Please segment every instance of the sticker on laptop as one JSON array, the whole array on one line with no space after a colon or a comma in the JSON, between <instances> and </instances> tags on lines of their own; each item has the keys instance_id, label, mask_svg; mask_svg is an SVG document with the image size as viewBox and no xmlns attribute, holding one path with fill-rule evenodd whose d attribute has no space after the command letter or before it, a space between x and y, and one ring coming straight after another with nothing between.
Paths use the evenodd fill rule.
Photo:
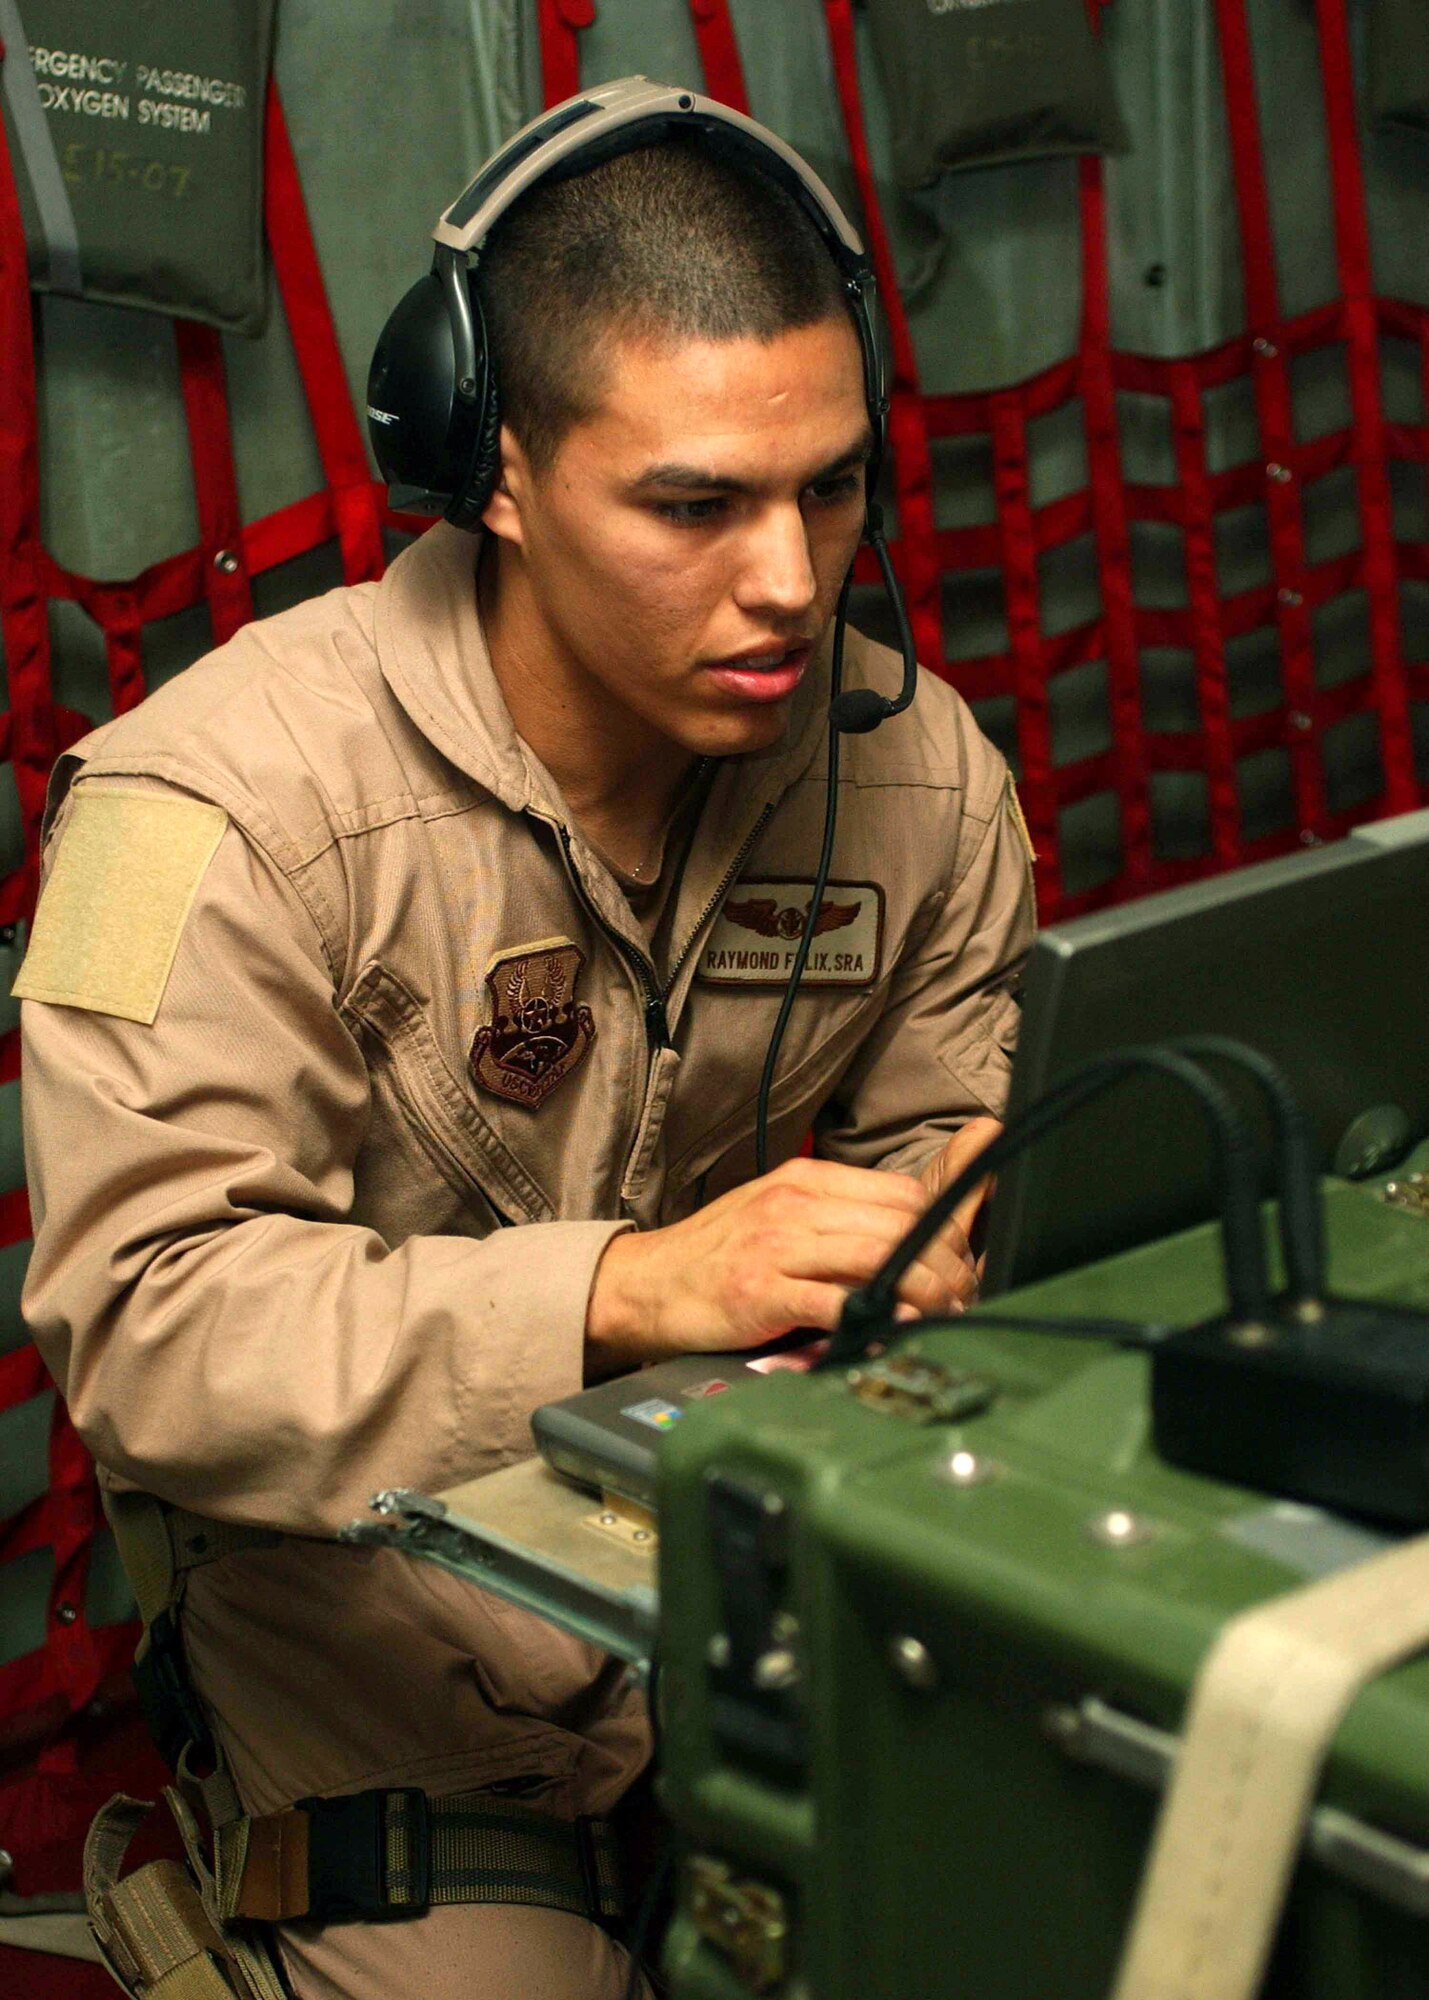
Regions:
<instances>
[{"instance_id":1,"label":"sticker on laptop","mask_svg":"<svg viewBox=\"0 0 1429 2000\"><path fill-rule=\"evenodd\" d=\"M728 894L700 956L698 972L704 982L722 986L783 987L792 969L809 912L812 878L742 880ZM864 987L876 982L880 973L885 894L879 885L868 882L829 881L824 888L802 984L810 988Z\"/></svg>"},{"instance_id":2,"label":"sticker on laptop","mask_svg":"<svg viewBox=\"0 0 1429 2000\"><path fill-rule=\"evenodd\" d=\"M728 1381L716 1378L693 1384L682 1392L686 1400L706 1400L727 1391L731 1386Z\"/></svg>"},{"instance_id":3,"label":"sticker on laptop","mask_svg":"<svg viewBox=\"0 0 1429 2000\"><path fill-rule=\"evenodd\" d=\"M622 1416L660 1431L666 1431L675 1424L684 1413L679 1407L659 1398L651 1398L634 1405L625 1407L621 1411Z\"/></svg>"}]
</instances>

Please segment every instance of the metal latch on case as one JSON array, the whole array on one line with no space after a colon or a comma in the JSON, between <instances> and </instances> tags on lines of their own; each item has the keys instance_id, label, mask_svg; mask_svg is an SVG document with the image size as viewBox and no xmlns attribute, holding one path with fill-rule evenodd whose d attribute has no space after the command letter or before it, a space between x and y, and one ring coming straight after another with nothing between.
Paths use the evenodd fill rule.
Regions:
<instances>
[{"instance_id":1,"label":"metal latch on case","mask_svg":"<svg viewBox=\"0 0 1429 2000\"><path fill-rule=\"evenodd\" d=\"M702 1938L729 1960L740 1979L755 1994L766 1994L782 1983L787 1971L789 1928L785 1900L779 1892L757 1880L735 1877L727 1864L696 1854L689 1859L692 1922Z\"/></svg>"},{"instance_id":2,"label":"metal latch on case","mask_svg":"<svg viewBox=\"0 0 1429 2000\"><path fill-rule=\"evenodd\" d=\"M844 1379L855 1397L867 1407L920 1423L960 1422L985 1410L997 1397L997 1385L982 1376L954 1373L936 1362L908 1354L893 1354L849 1368Z\"/></svg>"}]
</instances>

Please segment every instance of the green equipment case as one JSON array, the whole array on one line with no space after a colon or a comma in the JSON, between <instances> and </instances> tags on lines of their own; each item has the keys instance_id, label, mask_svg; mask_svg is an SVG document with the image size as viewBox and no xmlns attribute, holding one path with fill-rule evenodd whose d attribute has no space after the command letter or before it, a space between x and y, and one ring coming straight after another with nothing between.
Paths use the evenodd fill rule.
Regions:
<instances>
[{"instance_id":1,"label":"green equipment case","mask_svg":"<svg viewBox=\"0 0 1429 2000\"><path fill-rule=\"evenodd\" d=\"M976 1314L957 1327L915 1333L880 1362L806 1376L778 1373L694 1408L661 1444L659 1657L662 1792L687 1852L666 1960L674 2000L740 2000L750 1992L831 2000L1106 2000L1114 1979L1157 1808L1196 1671L1230 1617L1389 1546L1385 1535L1274 1496L1218 1484L1161 1463L1151 1447L1147 1356L1103 1342L979 1325ZM1429 1661L1421 1658L1378 1679L1355 1702L1334 1743L1263 1993L1303 2000L1423 2000L1429 1989ZM1207 1227L1029 1288L997 1302L998 1316L1081 1314L1188 1325L1222 1308L1217 1240ZM1429 1309L1429 1220L1366 1189L1331 1183L1325 1195L1332 1289Z\"/></svg>"}]
</instances>

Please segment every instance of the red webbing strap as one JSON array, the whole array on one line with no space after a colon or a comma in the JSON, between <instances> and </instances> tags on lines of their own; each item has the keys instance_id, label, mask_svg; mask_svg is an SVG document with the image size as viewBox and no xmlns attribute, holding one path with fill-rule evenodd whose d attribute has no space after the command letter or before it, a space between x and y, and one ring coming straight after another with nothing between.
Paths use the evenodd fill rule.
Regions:
<instances>
[{"instance_id":1,"label":"red webbing strap","mask_svg":"<svg viewBox=\"0 0 1429 2000\"><path fill-rule=\"evenodd\" d=\"M691 14L703 70L706 94L735 110L748 114L749 105L740 55L727 0L690 0Z\"/></svg>"},{"instance_id":2,"label":"red webbing strap","mask_svg":"<svg viewBox=\"0 0 1429 2000\"><path fill-rule=\"evenodd\" d=\"M0 919L10 924L31 914L38 878L39 827L50 765L58 749L50 672L48 616L39 533L39 484L32 314L25 243L8 148L0 136L0 352L6 359L0 374L0 611L10 703L0 747L11 760L20 804L26 859L6 884ZM61 1690L71 1712L91 1699L106 1671L82 1614L90 1547L96 1523L93 1474L60 1400L56 1397L49 1438L49 1489L28 1513L27 1531L53 1550L44 1648L0 1670L0 1715L35 1706ZM0 1360L0 1410L31 1399L50 1385L34 1347L24 1347ZM31 1226L27 1191L23 1187L0 1193L0 1243L10 1245L29 1237ZM18 1073L18 1037L11 1031L0 1049L0 1077L9 1083Z\"/></svg>"},{"instance_id":3,"label":"red webbing strap","mask_svg":"<svg viewBox=\"0 0 1429 2000\"><path fill-rule=\"evenodd\" d=\"M332 507L332 530L338 536L345 582L351 584L380 578L384 568L381 489L371 476L361 433L348 390L346 372L317 253L289 132L275 85L270 80L265 119L265 211L268 240ZM311 537L293 542L288 555L312 545Z\"/></svg>"},{"instance_id":4,"label":"red webbing strap","mask_svg":"<svg viewBox=\"0 0 1429 2000\"><path fill-rule=\"evenodd\" d=\"M855 32L850 0L824 0L830 48L848 145L863 208L864 229L889 330L893 365L890 392L889 436L898 516L898 543L894 552L919 658L927 666L945 675L940 577L934 512L932 463L915 353L871 164L861 104Z\"/></svg>"},{"instance_id":5,"label":"red webbing strap","mask_svg":"<svg viewBox=\"0 0 1429 2000\"><path fill-rule=\"evenodd\" d=\"M1079 161L1083 299L1079 357L1094 535L1103 608L1113 765L1119 802L1124 883L1129 894L1150 888L1152 855L1149 780L1143 731L1132 563L1110 339L1110 301L1103 162L1088 156Z\"/></svg>"},{"instance_id":6,"label":"red webbing strap","mask_svg":"<svg viewBox=\"0 0 1429 2000\"><path fill-rule=\"evenodd\" d=\"M538 22L541 68L546 106L552 106L577 93L580 87L579 32L593 24L596 17L594 0L538 0Z\"/></svg>"},{"instance_id":7,"label":"red webbing strap","mask_svg":"<svg viewBox=\"0 0 1429 2000\"><path fill-rule=\"evenodd\" d=\"M990 400L993 477L1000 527L1001 553L1021 777L1020 791L1035 856L1034 875L1039 910L1054 907L1061 894L1050 706L1040 630L1037 532L1031 503L1025 399L1017 390L995 393Z\"/></svg>"},{"instance_id":8,"label":"red webbing strap","mask_svg":"<svg viewBox=\"0 0 1429 2000\"><path fill-rule=\"evenodd\" d=\"M204 579L215 646L222 645L253 616L252 598L241 546L242 537L221 337L214 329L177 318L174 323L199 522L199 544L205 564Z\"/></svg>"},{"instance_id":9,"label":"red webbing strap","mask_svg":"<svg viewBox=\"0 0 1429 2000\"><path fill-rule=\"evenodd\" d=\"M1230 146L1235 182L1248 321L1252 335L1252 374L1264 464L1264 497L1274 585L1285 704L1281 741L1288 754L1298 827L1303 835L1324 839L1329 830L1319 739L1320 727L1294 414L1248 22L1244 0L1215 0Z\"/></svg>"},{"instance_id":10,"label":"red webbing strap","mask_svg":"<svg viewBox=\"0 0 1429 2000\"><path fill-rule=\"evenodd\" d=\"M10 705L9 750L19 801L26 855L18 890L19 907L7 907L0 917L6 924L29 916L37 888L38 837L50 767L57 752L53 737L48 608L42 581L34 339L27 256L16 186L7 145L0 133L0 368L0 624Z\"/></svg>"},{"instance_id":11,"label":"red webbing strap","mask_svg":"<svg viewBox=\"0 0 1429 2000\"><path fill-rule=\"evenodd\" d=\"M1354 75L1344 0L1316 0L1329 147L1337 253L1343 293L1354 446L1364 550L1364 582L1368 597L1371 668L1385 782L1383 810L1396 813L1411 809L1418 801L1407 687L1403 661L1392 499L1385 455L1384 415L1380 374L1379 334L1354 89Z\"/></svg>"},{"instance_id":12,"label":"red webbing strap","mask_svg":"<svg viewBox=\"0 0 1429 2000\"><path fill-rule=\"evenodd\" d=\"M113 710L116 716L135 706L144 699L147 692L144 675L141 614L136 594L132 588L119 583L111 588L102 625L105 637L107 673Z\"/></svg>"},{"instance_id":13,"label":"red webbing strap","mask_svg":"<svg viewBox=\"0 0 1429 2000\"><path fill-rule=\"evenodd\" d=\"M1181 504L1192 648L1203 737L1211 849L1218 867L1233 867L1241 855L1241 819L1237 787L1225 641L1221 621L1214 529L1214 503L1208 466L1204 404L1195 363L1184 360L1170 364L1171 411Z\"/></svg>"}]
</instances>

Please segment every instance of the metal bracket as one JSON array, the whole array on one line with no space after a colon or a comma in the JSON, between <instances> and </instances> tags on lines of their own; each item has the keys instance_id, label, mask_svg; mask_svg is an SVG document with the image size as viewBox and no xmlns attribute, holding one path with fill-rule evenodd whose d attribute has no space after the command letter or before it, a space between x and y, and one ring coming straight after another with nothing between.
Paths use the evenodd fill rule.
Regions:
<instances>
[{"instance_id":1,"label":"metal bracket","mask_svg":"<svg viewBox=\"0 0 1429 2000\"><path fill-rule=\"evenodd\" d=\"M653 1512L621 1496L605 1492L599 1512L583 1516L583 1524L601 1535L613 1538L624 1545L653 1553L659 1547Z\"/></svg>"},{"instance_id":2,"label":"metal bracket","mask_svg":"<svg viewBox=\"0 0 1429 2000\"><path fill-rule=\"evenodd\" d=\"M1321 1805L1312 1810L1305 1833L1305 1849L1330 1873L1412 1917L1429 1917L1429 1851L1382 1831L1337 1808ZM1049 1737L1070 1756L1151 1791L1165 1790L1180 1740L1173 1734L1126 1715L1092 1696L1078 1704L1051 1708L1043 1718Z\"/></svg>"},{"instance_id":3,"label":"metal bracket","mask_svg":"<svg viewBox=\"0 0 1429 2000\"><path fill-rule=\"evenodd\" d=\"M429 1561L627 1661L642 1665L652 1656L658 1619L653 1532L641 1543L634 1524L625 1540L604 1532L597 1538L588 1525L590 1498L531 1459L476 1480L442 1498L404 1489L383 1490L371 1501L377 1520L354 1522L340 1532L341 1541L386 1548Z\"/></svg>"},{"instance_id":4,"label":"metal bracket","mask_svg":"<svg viewBox=\"0 0 1429 2000\"><path fill-rule=\"evenodd\" d=\"M938 1363L912 1354L896 1353L849 1368L844 1378L854 1397L867 1407L920 1423L957 1423L985 1410L997 1397L997 1385L983 1377L950 1371Z\"/></svg>"},{"instance_id":5,"label":"metal bracket","mask_svg":"<svg viewBox=\"0 0 1429 2000\"><path fill-rule=\"evenodd\" d=\"M735 1877L727 1864L709 1857L694 1855L688 1861L691 1916L699 1935L730 1961L741 1980L755 1994L765 1994L783 1982L787 1968L788 1920L784 1898L770 1886L750 1879Z\"/></svg>"}]
</instances>

